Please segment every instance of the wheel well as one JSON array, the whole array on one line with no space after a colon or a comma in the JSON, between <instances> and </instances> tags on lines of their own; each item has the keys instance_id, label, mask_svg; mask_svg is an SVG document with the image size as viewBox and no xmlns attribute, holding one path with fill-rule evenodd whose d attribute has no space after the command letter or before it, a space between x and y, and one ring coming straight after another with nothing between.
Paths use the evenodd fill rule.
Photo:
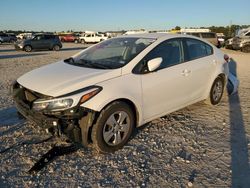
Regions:
<instances>
[{"instance_id":1,"label":"wheel well","mask_svg":"<svg viewBox=\"0 0 250 188\"><path fill-rule=\"evenodd\" d=\"M93 121L88 130L88 141L91 142L92 142L91 135L93 125L96 123L97 119L98 118L101 111L107 107L109 105L114 102L121 101L119 102L123 102L127 104L131 107L132 110L135 115L135 126L136 128L139 122L139 113L134 103L128 99L122 98L119 99L117 99L110 102L104 106L100 112L95 112L93 113L95 113Z\"/></svg>"},{"instance_id":2,"label":"wheel well","mask_svg":"<svg viewBox=\"0 0 250 188\"><path fill-rule=\"evenodd\" d=\"M137 126L139 122L139 113L135 105L131 100L124 98L119 98L121 99L117 99L110 102L103 107L102 110L112 103L115 102L119 101L123 102L127 104L131 107L132 110L135 115L135 122L136 120L135 125ZM96 119L97 119L99 115L99 112L98 114L97 112L95 120Z\"/></svg>"}]
</instances>

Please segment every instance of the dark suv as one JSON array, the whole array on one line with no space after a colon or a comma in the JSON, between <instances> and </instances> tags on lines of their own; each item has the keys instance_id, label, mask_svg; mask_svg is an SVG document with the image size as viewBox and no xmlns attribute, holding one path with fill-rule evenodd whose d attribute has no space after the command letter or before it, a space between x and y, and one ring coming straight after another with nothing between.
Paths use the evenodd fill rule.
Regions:
<instances>
[{"instance_id":1,"label":"dark suv","mask_svg":"<svg viewBox=\"0 0 250 188\"><path fill-rule=\"evenodd\" d=\"M59 48L62 48L62 44L58 36L57 35L49 34L37 34L31 39L27 39L16 43L15 46L16 49L20 49L26 51L26 52L30 52L33 50L45 50L45 49L57 51L61 49Z\"/></svg>"},{"instance_id":2,"label":"dark suv","mask_svg":"<svg viewBox=\"0 0 250 188\"><path fill-rule=\"evenodd\" d=\"M17 39L15 35L10 33L0 33L0 43L5 43L3 42L11 43L15 42Z\"/></svg>"}]
</instances>

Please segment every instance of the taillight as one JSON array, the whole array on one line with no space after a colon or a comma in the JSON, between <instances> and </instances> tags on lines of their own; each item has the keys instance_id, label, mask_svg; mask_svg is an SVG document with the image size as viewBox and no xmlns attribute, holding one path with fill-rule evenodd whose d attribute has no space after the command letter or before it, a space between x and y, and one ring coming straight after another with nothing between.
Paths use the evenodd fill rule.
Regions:
<instances>
[{"instance_id":1,"label":"taillight","mask_svg":"<svg viewBox=\"0 0 250 188\"><path fill-rule=\"evenodd\" d=\"M228 63L230 59L228 55L226 53L224 56L224 60Z\"/></svg>"}]
</instances>

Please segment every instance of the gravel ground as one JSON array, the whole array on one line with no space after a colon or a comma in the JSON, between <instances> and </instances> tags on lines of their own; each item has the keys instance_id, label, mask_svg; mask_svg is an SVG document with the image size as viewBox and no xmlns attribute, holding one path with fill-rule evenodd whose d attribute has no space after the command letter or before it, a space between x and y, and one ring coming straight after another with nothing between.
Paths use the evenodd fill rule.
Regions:
<instances>
[{"instance_id":1,"label":"gravel ground","mask_svg":"<svg viewBox=\"0 0 250 188\"><path fill-rule=\"evenodd\" d=\"M224 50L237 64L237 72L240 83L239 92L229 97L225 95L220 105L216 106L210 106L201 102L152 121L136 131L129 143L122 149L112 154L103 155L97 153L91 149L80 149L74 153L58 157L36 174L29 174L28 171L38 159L55 145L67 145L65 139L53 138L46 142L39 141L51 137L33 123L28 121L19 119L8 89L12 82L24 73L36 68L70 56L85 48L82 44L64 44L64 48L60 52L46 51L41 51L29 53L15 51L11 45L0 45L0 159L1 163L0 174L0 187L131 187L250 187L250 168L249 164L250 134L250 92L250 55L239 52Z\"/></svg>"}]
</instances>

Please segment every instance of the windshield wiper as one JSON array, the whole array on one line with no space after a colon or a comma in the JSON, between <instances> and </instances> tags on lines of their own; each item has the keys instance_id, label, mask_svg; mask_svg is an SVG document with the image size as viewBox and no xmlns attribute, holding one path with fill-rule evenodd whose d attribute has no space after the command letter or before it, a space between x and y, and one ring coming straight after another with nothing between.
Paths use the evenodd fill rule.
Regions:
<instances>
[{"instance_id":1,"label":"windshield wiper","mask_svg":"<svg viewBox=\"0 0 250 188\"><path fill-rule=\"evenodd\" d=\"M66 59L63 61L69 63L74 63L75 62L73 58L71 57Z\"/></svg>"},{"instance_id":2,"label":"windshield wiper","mask_svg":"<svg viewBox=\"0 0 250 188\"><path fill-rule=\"evenodd\" d=\"M108 69L112 69L112 67L111 66L102 64L95 62L89 61L91 60L80 59L80 62L82 63L75 63L78 65L82 66L87 65L88 67L95 68Z\"/></svg>"}]
</instances>

